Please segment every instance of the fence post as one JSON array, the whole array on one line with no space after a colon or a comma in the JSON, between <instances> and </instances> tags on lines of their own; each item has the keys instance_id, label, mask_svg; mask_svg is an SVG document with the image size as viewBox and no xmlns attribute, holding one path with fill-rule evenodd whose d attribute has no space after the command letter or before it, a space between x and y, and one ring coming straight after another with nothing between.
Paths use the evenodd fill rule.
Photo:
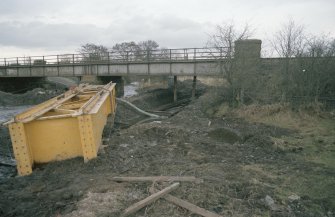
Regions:
<instances>
[{"instance_id":1,"label":"fence post","mask_svg":"<svg viewBox=\"0 0 335 217\"><path fill-rule=\"evenodd\" d=\"M29 57L29 71L31 77L32 75L32 68L31 57Z\"/></svg>"},{"instance_id":2,"label":"fence post","mask_svg":"<svg viewBox=\"0 0 335 217\"><path fill-rule=\"evenodd\" d=\"M107 52L107 58L108 64L107 62L108 70L108 74L110 74L110 52Z\"/></svg>"},{"instance_id":3,"label":"fence post","mask_svg":"<svg viewBox=\"0 0 335 217\"><path fill-rule=\"evenodd\" d=\"M220 47L220 59L219 57L220 61L219 60L220 67L220 74L223 74L223 49L224 48Z\"/></svg>"},{"instance_id":4,"label":"fence post","mask_svg":"<svg viewBox=\"0 0 335 217\"><path fill-rule=\"evenodd\" d=\"M72 64L73 68L72 66L73 70L73 75L75 75L75 64L74 66L75 62L74 54L72 54Z\"/></svg>"},{"instance_id":5,"label":"fence post","mask_svg":"<svg viewBox=\"0 0 335 217\"><path fill-rule=\"evenodd\" d=\"M57 73L58 77L60 73L59 70L60 72L59 67L59 63L60 65L59 59L59 55L57 55Z\"/></svg>"},{"instance_id":6,"label":"fence post","mask_svg":"<svg viewBox=\"0 0 335 217\"><path fill-rule=\"evenodd\" d=\"M196 66L196 48L194 48L194 59L193 57L194 61L194 69L193 69L194 71L194 75L195 77L197 73L196 72L197 67ZM192 96L194 99L193 95L193 91L192 94Z\"/></svg>"},{"instance_id":7,"label":"fence post","mask_svg":"<svg viewBox=\"0 0 335 217\"><path fill-rule=\"evenodd\" d=\"M45 76L45 66L46 62L45 64L45 59L43 55L42 62L43 72L43 76Z\"/></svg>"},{"instance_id":8,"label":"fence post","mask_svg":"<svg viewBox=\"0 0 335 217\"><path fill-rule=\"evenodd\" d=\"M6 58L4 58L4 62L5 66L5 68L7 64L6 63ZM5 70L5 74L7 77L7 69L6 67Z\"/></svg>"},{"instance_id":9,"label":"fence post","mask_svg":"<svg viewBox=\"0 0 335 217\"><path fill-rule=\"evenodd\" d=\"M19 64L19 61L17 56L17 67L16 65L17 69L17 76L19 76L19 66L18 68Z\"/></svg>"}]
</instances>

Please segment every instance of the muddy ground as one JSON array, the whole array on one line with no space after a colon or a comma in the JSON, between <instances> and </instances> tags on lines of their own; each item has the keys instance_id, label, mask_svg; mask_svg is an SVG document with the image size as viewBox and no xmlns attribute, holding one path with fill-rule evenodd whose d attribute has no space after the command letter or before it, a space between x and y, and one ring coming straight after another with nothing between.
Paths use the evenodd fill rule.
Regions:
<instances>
[{"instance_id":1,"label":"muddy ground","mask_svg":"<svg viewBox=\"0 0 335 217\"><path fill-rule=\"evenodd\" d=\"M321 144L317 151L330 153L330 160L334 154L335 141L332 135L323 135L325 139L320 143L318 135L308 137L297 129L280 127L273 125L247 121L239 116L228 113L221 115L213 115L213 107L217 107L219 95L216 90L202 86L196 99L175 109L164 105L172 102L173 97L171 89L147 89L129 100L143 109L154 111L166 108L174 116L164 119L133 124L141 118L119 106L115 127L110 131L106 129L103 147L98 158L84 164L82 158L36 166L32 175L24 177L14 177L0 180L0 216L120 216L123 210L134 203L150 195L148 190L152 183L121 183L110 180L114 176L195 176L203 179L204 183L181 183L180 187L171 194L211 211L226 216L334 216L335 196L334 165L310 160L301 141L316 139L317 144ZM137 212L134 216L169 217L196 216L188 211L161 199ZM185 82L185 86L178 95L185 99L190 97L190 83ZM170 183L157 183L156 188L162 188ZM275 142L281 141L286 147L280 146Z\"/></svg>"}]
</instances>

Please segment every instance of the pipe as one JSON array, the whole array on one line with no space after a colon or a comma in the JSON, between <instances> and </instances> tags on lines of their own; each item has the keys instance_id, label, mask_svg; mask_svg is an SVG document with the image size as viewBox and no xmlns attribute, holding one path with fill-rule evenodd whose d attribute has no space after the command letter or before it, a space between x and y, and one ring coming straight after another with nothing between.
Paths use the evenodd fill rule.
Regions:
<instances>
[{"instance_id":1,"label":"pipe","mask_svg":"<svg viewBox=\"0 0 335 217\"><path fill-rule=\"evenodd\" d=\"M125 100L120 98L116 98L117 101L123 103L136 111L141 114L154 118L165 118L165 116L160 116L155 114L149 113L137 107L133 104Z\"/></svg>"}]
</instances>

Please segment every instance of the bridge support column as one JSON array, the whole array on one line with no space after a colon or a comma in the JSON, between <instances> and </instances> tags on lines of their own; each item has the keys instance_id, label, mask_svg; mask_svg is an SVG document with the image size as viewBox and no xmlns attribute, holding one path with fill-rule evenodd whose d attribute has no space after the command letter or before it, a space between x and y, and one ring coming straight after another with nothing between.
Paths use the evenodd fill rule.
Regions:
<instances>
[{"instance_id":1,"label":"bridge support column","mask_svg":"<svg viewBox=\"0 0 335 217\"><path fill-rule=\"evenodd\" d=\"M196 98L195 97L196 91L196 84L197 76L193 76L192 91L192 99Z\"/></svg>"},{"instance_id":2,"label":"bridge support column","mask_svg":"<svg viewBox=\"0 0 335 217\"><path fill-rule=\"evenodd\" d=\"M173 88L174 96L174 102L178 101L177 100L177 76L174 76L174 84Z\"/></svg>"}]
</instances>

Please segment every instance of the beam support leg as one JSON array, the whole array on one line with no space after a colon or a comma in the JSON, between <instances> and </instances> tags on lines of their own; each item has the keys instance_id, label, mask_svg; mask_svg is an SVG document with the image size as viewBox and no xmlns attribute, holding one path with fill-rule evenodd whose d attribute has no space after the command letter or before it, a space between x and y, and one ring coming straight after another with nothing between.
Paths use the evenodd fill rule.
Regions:
<instances>
[{"instance_id":1,"label":"beam support leg","mask_svg":"<svg viewBox=\"0 0 335 217\"><path fill-rule=\"evenodd\" d=\"M193 76L192 91L192 99L196 98L195 97L196 89L196 84L197 76Z\"/></svg>"},{"instance_id":2,"label":"beam support leg","mask_svg":"<svg viewBox=\"0 0 335 217\"><path fill-rule=\"evenodd\" d=\"M17 167L18 174L21 176L28 175L32 173L33 159L32 153L30 148L32 148L26 144L28 144L28 143L24 126L22 123L12 123L9 125L9 129L12 142L13 150L15 156Z\"/></svg>"},{"instance_id":3,"label":"beam support leg","mask_svg":"<svg viewBox=\"0 0 335 217\"><path fill-rule=\"evenodd\" d=\"M174 84L173 88L174 96L174 102L178 101L177 100L177 76L174 76Z\"/></svg>"}]
</instances>

